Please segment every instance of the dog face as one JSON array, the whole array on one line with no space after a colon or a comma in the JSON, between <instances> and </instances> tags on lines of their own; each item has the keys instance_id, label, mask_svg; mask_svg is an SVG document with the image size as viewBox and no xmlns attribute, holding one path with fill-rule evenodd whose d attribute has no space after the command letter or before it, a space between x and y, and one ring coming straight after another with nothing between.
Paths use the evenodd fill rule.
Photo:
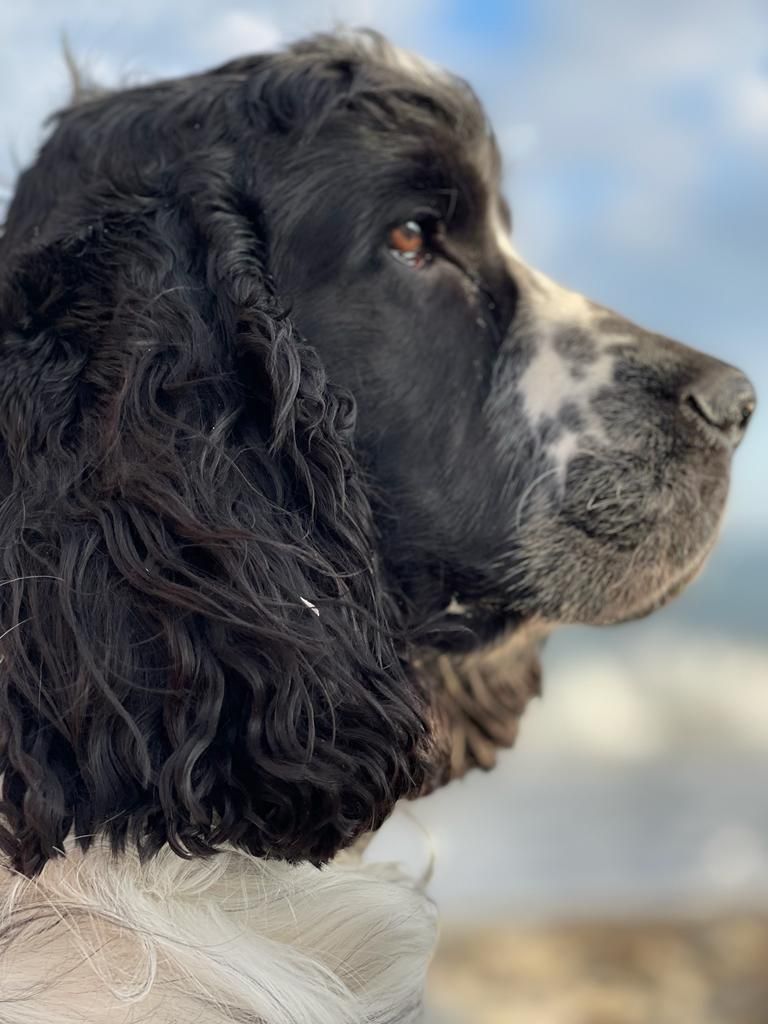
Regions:
<instances>
[{"instance_id":1,"label":"dog face","mask_svg":"<svg viewBox=\"0 0 768 1024\"><path fill-rule=\"evenodd\" d=\"M207 854L226 841L260 855L320 861L382 821L398 798L420 792L434 770L432 698L405 664L426 633L438 651L458 631L476 645L525 620L607 622L638 615L665 600L694 573L713 541L725 498L730 455L755 404L750 385L736 370L633 325L548 281L523 263L512 249L497 148L476 100L464 84L398 52L376 36L316 38L280 54L240 60L203 75L90 99L63 114L33 167L21 177L0 244L0 548L3 557L0 744L4 818L0 841L21 871L37 871L74 831L83 846L104 831L117 849L130 840L149 853L168 843L180 854Z\"/></svg>"},{"instance_id":2,"label":"dog face","mask_svg":"<svg viewBox=\"0 0 768 1024\"><path fill-rule=\"evenodd\" d=\"M737 370L658 334L654 334L558 285L524 263L511 246L508 207L500 192L500 156L482 111L469 89L426 65L407 65L398 53L380 48L362 73L367 80L344 108L331 114L299 151L282 150L269 219L280 222L272 266L281 292L290 297L295 322L321 352L331 374L355 394L359 411L358 443L378 488L385 549L398 577L438 609L453 599L477 621L478 613L498 622L536 614L552 622L609 623L645 614L671 597L697 572L714 542L725 504L731 457L755 405L753 388Z\"/></svg>"}]
</instances>

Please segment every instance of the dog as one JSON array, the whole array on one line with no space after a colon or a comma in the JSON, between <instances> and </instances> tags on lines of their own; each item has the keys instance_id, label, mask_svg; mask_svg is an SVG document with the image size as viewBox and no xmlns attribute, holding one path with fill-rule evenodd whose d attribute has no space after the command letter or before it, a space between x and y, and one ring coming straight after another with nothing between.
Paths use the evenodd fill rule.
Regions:
<instances>
[{"instance_id":1,"label":"dog","mask_svg":"<svg viewBox=\"0 0 768 1024\"><path fill-rule=\"evenodd\" d=\"M538 690L540 642L557 623L609 624L648 614L678 593L698 572L718 535L732 456L756 403L748 378L727 364L639 327L532 270L513 249L498 144L469 85L369 32L318 35L279 52L238 59L203 74L112 92L93 90L59 115L34 164L20 176L0 241L1 841L0 1016L2 1024L127 1021L275 1024L401 1024L421 1020L425 974L435 939L435 911L418 880L360 858L359 847L395 807L494 759L496 748L512 743L525 702Z\"/></svg>"}]
</instances>

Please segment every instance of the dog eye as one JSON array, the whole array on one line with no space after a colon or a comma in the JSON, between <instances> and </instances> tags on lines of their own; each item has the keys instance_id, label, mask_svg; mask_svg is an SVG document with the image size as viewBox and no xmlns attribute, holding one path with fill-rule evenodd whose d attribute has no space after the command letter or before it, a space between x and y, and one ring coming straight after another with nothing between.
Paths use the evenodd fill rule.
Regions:
<instances>
[{"instance_id":1,"label":"dog eye","mask_svg":"<svg viewBox=\"0 0 768 1024\"><path fill-rule=\"evenodd\" d=\"M414 268L422 266L432 258L432 254L429 249L424 226L416 220L409 220L390 229L388 236L388 244L390 251L395 258L409 266Z\"/></svg>"}]
</instances>

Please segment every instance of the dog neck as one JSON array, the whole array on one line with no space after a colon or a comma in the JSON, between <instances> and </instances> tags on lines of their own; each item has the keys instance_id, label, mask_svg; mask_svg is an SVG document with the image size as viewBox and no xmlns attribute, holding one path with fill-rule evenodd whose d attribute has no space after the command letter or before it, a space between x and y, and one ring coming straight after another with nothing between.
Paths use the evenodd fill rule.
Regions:
<instances>
[{"instance_id":1,"label":"dog neck","mask_svg":"<svg viewBox=\"0 0 768 1024\"><path fill-rule=\"evenodd\" d=\"M156 1024L202 1019L211 1024L237 1021L246 1024L414 1024L421 1019L426 971L436 939L435 909L417 885L392 864L365 864L358 852L345 852L324 868L257 859L230 848L212 858L183 860L166 849L144 864L130 851L116 855L100 844L85 853L75 849L48 864L33 880L0 868L0 984L4 1020L10 1024L104 1024L116 1020L151 1020Z\"/></svg>"}]
</instances>

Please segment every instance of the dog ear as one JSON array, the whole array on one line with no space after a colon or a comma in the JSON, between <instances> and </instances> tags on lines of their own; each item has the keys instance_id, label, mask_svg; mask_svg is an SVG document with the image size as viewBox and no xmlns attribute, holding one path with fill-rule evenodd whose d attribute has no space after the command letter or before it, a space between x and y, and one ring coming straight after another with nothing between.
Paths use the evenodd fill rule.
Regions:
<instances>
[{"instance_id":1,"label":"dog ear","mask_svg":"<svg viewBox=\"0 0 768 1024\"><path fill-rule=\"evenodd\" d=\"M123 188L70 181L71 196L36 239L19 244L35 217L34 196L47 194L46 170L57 166L52 142L36 170L28 172L9 221L0 291L0 633L0 770L3 774L0 843L19 871L34 873L73 835L84 849L101 833L117 848L132 841L147 855L167 843L180 855L206 855L228 842L259 855L320 862L384 819L399 796L416 793L424 783L425 713L423 699L398 654L397 616L382 587L368 500L353 453L354 405L349 395L329 383L316 353L297 335L270 286L257 201L238 199L231 153L219 147L156 169L158 177Z\"/></svg>"}]
</instances>

